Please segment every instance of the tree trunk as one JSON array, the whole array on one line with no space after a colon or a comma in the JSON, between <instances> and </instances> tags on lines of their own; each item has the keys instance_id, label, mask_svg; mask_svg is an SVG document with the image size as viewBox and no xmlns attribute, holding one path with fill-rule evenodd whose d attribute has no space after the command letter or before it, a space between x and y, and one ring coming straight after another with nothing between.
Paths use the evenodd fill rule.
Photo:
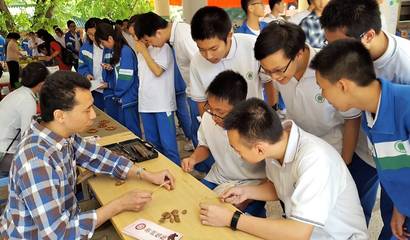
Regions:
<instances>
[{"instance_id":1,"label":"tree trunk","mask_svg":"<svg viewBox=\"0 0 410 240\"><path fill-rule=\"evenodd\" d=\"M5 21L8 32L15 31L16 27L12 16L8 8L6 2L5 4L5 0L0 0L0 11L5 17Z\"/></svg>"}]
</instances>

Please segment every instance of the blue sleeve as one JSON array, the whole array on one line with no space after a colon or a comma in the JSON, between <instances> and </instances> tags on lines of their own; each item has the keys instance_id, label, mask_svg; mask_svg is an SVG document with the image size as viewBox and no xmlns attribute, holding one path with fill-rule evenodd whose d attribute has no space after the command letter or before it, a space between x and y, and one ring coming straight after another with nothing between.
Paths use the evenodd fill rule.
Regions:
<instances>
[{"instance_id":1,"label":"blue sleeve","mask_svg":"<svg viewBox=\"0 0 410 240\"><path fill-rule=\"evenodd\" d=\"M68 50L73 51L75 46L74 45L72 41L70 39L69 33L66 33L65 36L66 49L70 49Z\"/></svg>"},{"instance_id":2,"label":"blue sleeve","mask_svg":"<svg viewBox=\"0 0 410 240\"><path fill-rule=\"evenodd\" d=\"M136 68L135 69L136 59L135 55L132 51L131 48L127 47L123 47L122 51L121 52L120 62L118 72L118 77L116 82L116 86L114 92L115 96L121 98L128 91L129 91L133 84L135 84L137 73L135 72Z\"/></svg>"},{"instance_id":3,"label":"blue sleeve","mask_svg":"<svg viewBox=\"0 0 410 240\"><path fill-rule=\"evenodd\" d=\"M92 63L93 64L92 54L87 48L88 45L89 47L89 44L84 44L80 49L79 56L79 60L78 73L85 77L90 74L93 75L92 69L93 69ZM89 54L91 54L91 59L90 57Z\"/></svg>"}]
</instances>

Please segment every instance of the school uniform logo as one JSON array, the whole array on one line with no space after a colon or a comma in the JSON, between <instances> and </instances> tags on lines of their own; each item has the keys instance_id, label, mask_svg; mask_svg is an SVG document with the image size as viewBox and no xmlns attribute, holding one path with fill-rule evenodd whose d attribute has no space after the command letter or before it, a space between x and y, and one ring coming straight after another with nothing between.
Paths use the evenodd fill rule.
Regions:
<instances>
[{"instance_id":1,"label":"school uniform logo","mask_svg":"<svg viewBox=\"0 0 410 240\"><path fill-rule=\"evenodd\" d=\"M254 72L250 71L246 74L246 79L249 80L253 80L254 78Z\"/></svg>"},{"instance_id":2,"label":"school uniform logo","mask_svg":"<svg viewBox=\"0 0 410 240\"><path fill-rule=\"evenodd\" d=\"M394 145L395 150L399 152L400 153L404 153L402 154L406 153L406 150L404 144L400 141L397 141Z\"/></svg>"},{"instance_id":3,"label":"school uniform logo","mask_svg":"<svg viewBox=\"0 0 410 240\"><path fill-rule=\"evenodd\" d=\"M316 102L318 103L322 103L326 100L325 99L319 92L315 97Z\"/></svg>"}]
</instances>

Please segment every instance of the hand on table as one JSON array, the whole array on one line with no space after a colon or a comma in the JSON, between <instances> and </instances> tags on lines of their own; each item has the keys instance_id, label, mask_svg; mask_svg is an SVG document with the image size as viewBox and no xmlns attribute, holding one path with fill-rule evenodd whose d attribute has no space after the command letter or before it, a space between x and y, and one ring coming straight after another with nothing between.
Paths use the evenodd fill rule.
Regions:
<instances>
[{"instance_id":1,"label":"hand on table","mask_svg":"<svg viewBox=\"0 0 410 240\"><path fill-rule=\"evenodd\" d=\"M230 226L230 225L234 212L222 206L211 204L201 203L200 206L200 218L201 224L206 225L220 227Z\"/></svg>"},{"instance_id":2,"label":"hand on table","mask_svg":"<svg viewBox=\"0 0 410 240\"><path fill-rule=\"evenodd\" d=\"M118 199L121 205L123 211L138 211L142 210L146 203L150 202L152 199L152 193L138 190L134 190L129 192L128 192L123 195Z\"/></svg>"},{"instance_id":3,"label":"hand on table","mask_svg":"<svg viewBox=\"0 0 410 240\"><path fill-rule=\"evenodd\" d=\"M219 196L222 202L230 203L231 204L237 205L245 201L249 198L246 193L246 191L244 187L234 187L227 190Z\"/></svg>"},{"instance_id":4,"label":"hand on table","mask_svg":"<svg viewBox=\"0 0 410 240\"><path fill-rule=\"evenodd\" d=\"M393 213L390 225L391 225L392 232L394 236L400 240L407 240L410 236L409 229L406 229L404 225L406 218L406 216L402 215L394 206L393 211Z\"/></svg>"},{"instance_id":5,"label":"hand on table","mask_svg":"<svg viewBox=\"0 0 410 240\"><path fill-rule=\"evenodd\" d=\"M157 172L152 172L144 171L141 175L143 179L156 185L160 185L165 184L162 186L168 190L173 190L175 187L175 179L173 175L171 174L169 170L165 170Z\"/></svg>"},{"instance_id":6,"label":"hand on table","mask_svg":"<svg viewBox=\"0 0 410 240\"><path fill-rule=\"evenodd\" d=\"M194 167L196 164L196 162L194 158L190 157L186 158L184 158L181 163L181 167L184 172L191 172L194 168Z\"/></svg>"}]
</instances>

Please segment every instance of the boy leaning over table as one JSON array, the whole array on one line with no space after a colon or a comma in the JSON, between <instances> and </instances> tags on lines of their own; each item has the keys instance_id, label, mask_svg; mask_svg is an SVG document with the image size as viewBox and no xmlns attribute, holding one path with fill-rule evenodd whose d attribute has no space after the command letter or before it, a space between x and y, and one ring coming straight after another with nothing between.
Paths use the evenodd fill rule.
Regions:
<instances>
[{"instance_id":1,"label":"boy leaning over table","mask_svg":"<svg viewBox=\"0 0 410 240\"><path fill-rule=\"evenodd\" d=\"M91 238L97 228L110 218L124 211L140 211L152 198L151 193L137 190L133 190L114 200L106 205L95 210L81 212L75 195L76 177L76 164L95 173L104 173L121 179L138 178L159 185L165 183L164 187L169 190L174 188L174 178L168 170L156 172L148 172L134 164L126 158L115 155L108 150L85 141L77 134L86 130L91 126L96 116L93 107L93 100L90 90L90 83L85 77L73 72L59 71L47 77L40 94L41 120L33 120L30 127L20 145L10 170L9 191L8 202L0 220L0 233L2 239L78 239Z\"/></svg>"}]
</instances>

